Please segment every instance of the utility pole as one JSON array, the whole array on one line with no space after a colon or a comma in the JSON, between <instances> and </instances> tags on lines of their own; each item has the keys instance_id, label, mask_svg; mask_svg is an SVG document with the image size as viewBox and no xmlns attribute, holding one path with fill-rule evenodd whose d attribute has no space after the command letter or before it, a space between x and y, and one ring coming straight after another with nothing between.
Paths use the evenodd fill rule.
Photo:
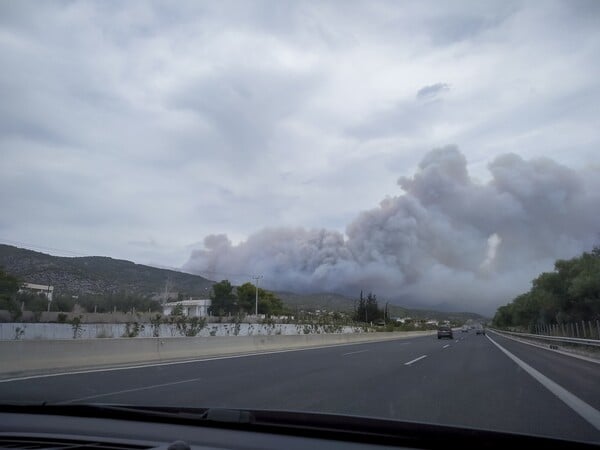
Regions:
<instances>
[{"instance_id":1,"label":"utility pole","mask_svg":"<svg viewBox=\"0 0 600 450\"><path fill-rule=\"evenodd\" d=\"M255 311L255 315L258 316L258 286L259 280L263 278L261 275L256 275L258 276L251 277L255 280L256 280L255 286L256 290L256 294Z\"/></svg>"},{"instance_id":2,"label":"utility pole","mask_svg":"<svg viewBox=\"0 0 600 450\"><path fill-rule=\"evenodd\" d=\"M50 308L52 300L52 297L50 289L50 285L47 285L47 291L46 295L48 303L47 311L50 312Z\"/></svg>"},{"instance_id":3,"label":"utility pole","mask_svg":"<svg viewBox=\"0 0 600 450\"><path fill-rule=\"evenodd\" d=\"M163 304L168 302L169 300L169 294L171 286L170 279L168 276L165 282L165 288L164 299L162 302Z\"/></svg>"}]
</instances>

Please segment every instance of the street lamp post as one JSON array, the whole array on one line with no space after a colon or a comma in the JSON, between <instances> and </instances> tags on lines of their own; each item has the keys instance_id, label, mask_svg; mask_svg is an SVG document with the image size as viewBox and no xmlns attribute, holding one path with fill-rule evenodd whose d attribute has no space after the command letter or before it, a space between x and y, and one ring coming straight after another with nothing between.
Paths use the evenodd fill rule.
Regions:
<instances>
[{"instance_id":1,"label":"street lamp post","mask_svg":"<svg viewBox=\"0 0 600 450\"><path fill-rule=\"evenodd\" d=\"M47 286L47 291L46 295L48 302L48 304L47 311L50 312L51 303L52 301L52 297L50 291L50 285Z\"/></svg>"},{"instance_id":2,"label":"street lamp post","mask_svg":"<svg viewBox=\"0 0 600 450\"><path fill-rule=\"evenodd\" d=\"M258 275L256 276L254 276L253 279L256 280L255 288L256 288L255 308L255 315L258 316L258 283L262 276Z\"/></svg>"}]
</instances>

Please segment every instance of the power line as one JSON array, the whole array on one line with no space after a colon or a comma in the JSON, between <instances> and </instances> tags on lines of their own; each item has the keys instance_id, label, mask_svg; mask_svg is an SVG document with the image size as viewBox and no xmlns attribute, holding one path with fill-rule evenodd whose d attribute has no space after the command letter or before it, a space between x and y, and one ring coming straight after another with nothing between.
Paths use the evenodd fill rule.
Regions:
<instances>
[{"instance_id":1,"label":"power line","mask_svg":"<svg viewBox=\"0 0 600 450\"><path fill-rule=\"evenodd\" d=\"M21 246L25 247L29 249L38 250L52 251L70 255L83 257L91 255L69 250L55 248L51 247L47 247L29 243L2 238L0 236L0 241L5 244L10 245Z\"/></svg>"},{"instance_id":2,"label":"power line","mask_svg":"<svg viewBox=\"0 0 600 450\"><path fill-rule=\"evenodd\" d=\"M255 277L251 274L247 273L235 273L225 272L215 271L201 270L196 272L199 274L222 275L230 277L243 278L253 278Z\"/></svg>"}]
</instances>

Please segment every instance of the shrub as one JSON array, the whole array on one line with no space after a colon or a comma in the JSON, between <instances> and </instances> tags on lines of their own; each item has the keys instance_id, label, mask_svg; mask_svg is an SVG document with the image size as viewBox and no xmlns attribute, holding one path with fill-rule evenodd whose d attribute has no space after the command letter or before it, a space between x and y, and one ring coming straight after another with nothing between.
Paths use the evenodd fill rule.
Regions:
<instances>
[{"instance_id":1,"label":"shrub","mask_svg":"<svg viewBox=\"0 0 600 450\"><path fill-rule=\"evenodd\" d=\"M77 316L72 318L69 322L71 324L73 333L73 339L75 339L81 337L83 331L82 322L82 316Z\"/></svg>"},{"instance_id":2,"label":"shrub","mask_svg":"<svg viewBox=\"0 0 600 450\"><path fill-rule=\"evenodd\" d=\"M144 330L145 326L143 324L139 324L137 321L132 323L128 322L125 325L125 331L123 335L121 336L124 337L133 338L138 336L140 332Z\"/></svg>"}]
</instances>

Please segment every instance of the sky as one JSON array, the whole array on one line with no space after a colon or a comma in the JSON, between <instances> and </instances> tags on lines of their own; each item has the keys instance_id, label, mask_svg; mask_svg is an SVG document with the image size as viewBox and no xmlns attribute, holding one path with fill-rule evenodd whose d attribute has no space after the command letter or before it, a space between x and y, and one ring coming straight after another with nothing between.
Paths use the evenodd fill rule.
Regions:
<instances>
[{"instance_id":1,"label":"sky","mask_svg":"<svg viewBox=\"0 0 600 450\"><path fill-rule=\"evenodd\" d=\"M600 3L596 1L461 1L453 2L401 1L230 1L209 2L1 1L0 17L0 242L68 256L103 255L243 282L259 272L266 287L307 292L332 291L353 295L362 288L394 301L424 305L450 302L459 307L488 313L529 287L529 281L559 258L572 257L600 241L600 106Z\"/></svg>"}]
</instances>

